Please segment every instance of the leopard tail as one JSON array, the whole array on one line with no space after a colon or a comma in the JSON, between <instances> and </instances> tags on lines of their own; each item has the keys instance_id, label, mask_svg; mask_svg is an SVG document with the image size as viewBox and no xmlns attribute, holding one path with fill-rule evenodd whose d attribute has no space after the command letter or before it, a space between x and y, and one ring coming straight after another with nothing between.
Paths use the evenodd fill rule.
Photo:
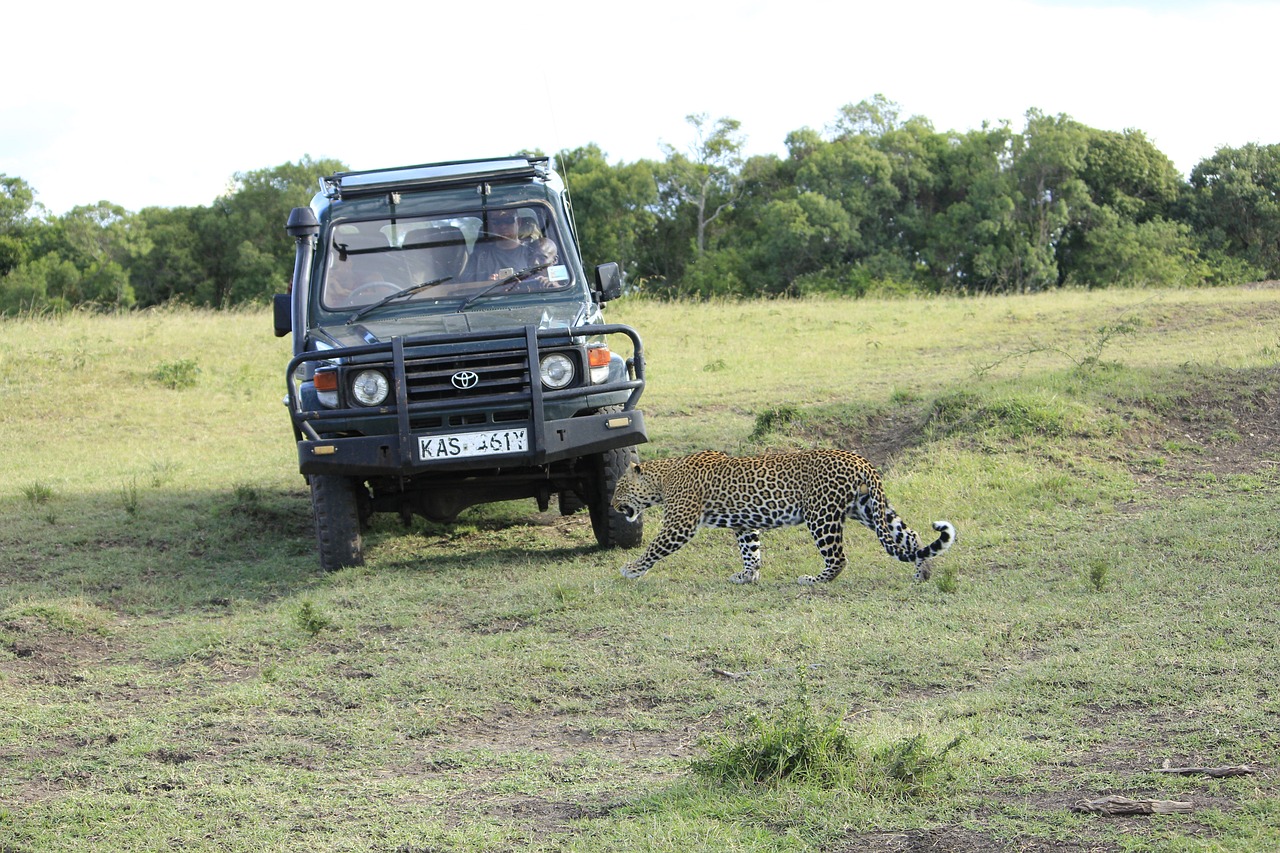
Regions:
<instances>
[{"instance_id":1,"label":"leopard tail","mask_svg":"<svg viewBox=\"0 0 1280 853\"><path fill-rule=\"evenodd\" d=\"M923 547L919 545L920 538L916 532L908 526L878 490L872 489L870 513L875 522L873 529L888 554L903 562L910 562L919 567L928 559L947 550L957 537L954 525L945 520L933 522L932 528L940 535L931 543ZM926 569L922 577L929 577Z\"/></svg>"},{"instance_id":2,"label":"leopard tail","mask_svg":"<svg viewBox=\"0 0 1280 853\"><path fill-rule=\"evenodd\" d=\"M903 562L910 562L919 567L924 561L949 549L956 537L955 527L948 521L935 521L931 527L940 534L931 544L918 548L919 536L915 531L908 528L898 520L896 541L882 542L890 555Z\"/></svg>"},{"instance_id":3,"label":"leopard tail","mask_svg":"<svg viewBox=\"0 0 1280 853\"><path fill-rule=\"evenodd\" d=\"M917 550L914 559L917 565L924 560L946 551L956 539L956 529L949 521L941 520L933 522L932 527L939 535L932 543Z\"/></svg>"}]
</instances>

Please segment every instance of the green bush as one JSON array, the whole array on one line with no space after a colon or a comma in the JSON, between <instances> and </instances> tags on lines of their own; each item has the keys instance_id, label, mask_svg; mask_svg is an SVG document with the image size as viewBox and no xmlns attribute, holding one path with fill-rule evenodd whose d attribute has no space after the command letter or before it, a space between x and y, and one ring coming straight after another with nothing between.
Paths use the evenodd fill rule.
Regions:
<instances>
[{"instance_id":1,"label":"green bush","mask_svg":"<svg viewBox=\"0 0 1280 853\"><path fill-rule=\"evenodd\" d=\"M187 389L195 386L201 370L196 361L189 359L182 359L177 361L161 363L152 372L152 378L165 387L175 390Z\"/></svg>"}]
</instances>

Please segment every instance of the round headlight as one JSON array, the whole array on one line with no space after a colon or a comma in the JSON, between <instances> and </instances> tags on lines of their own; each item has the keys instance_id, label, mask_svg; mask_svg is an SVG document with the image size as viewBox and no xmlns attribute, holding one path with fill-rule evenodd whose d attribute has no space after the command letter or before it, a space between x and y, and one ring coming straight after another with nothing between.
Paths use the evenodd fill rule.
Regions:
<instances>
[{"instance_id":1,"label":"round headlight","mask_svg":"<svg viewBox=\"0 0 1280 853\"><path fill-rule=\"evenodd\" d=\"M575 370L573 362L567 355L560 353L554 353L543 357L540 363L541 377L543 385L550 389L555 390L567 387L574 380Z\"/></svg>"},{"instance_id":2,"label":"round headlight","mask_svg":"<svg viewBox=\"0 0 1280 853\"><path fill-rule=\"evenodd\" d=\"M352 382L352 394L356 402L363 406L376 406L382 403L388 395L390 388L389 382L385 374L376 370L365 370L357 373Z\"/></svg>"}]
</instances>

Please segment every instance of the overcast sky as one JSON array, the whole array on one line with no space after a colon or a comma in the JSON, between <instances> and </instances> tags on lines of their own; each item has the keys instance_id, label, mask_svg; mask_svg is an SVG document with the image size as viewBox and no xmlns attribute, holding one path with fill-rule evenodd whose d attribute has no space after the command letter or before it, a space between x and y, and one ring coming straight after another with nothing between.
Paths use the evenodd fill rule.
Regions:
<instances>
[{"instance_id":1,"label":"overcast sky","mask_svg":"<svg viewBox=\"0 0 1280 853\"><path fill-rule=\"evenodd\" d=\"M207 205L225 191L232 175L303 158L337 158L358 169L500 155L531 147L550 153L595 142L613 163L662 158L662 142L687 151L694 139L689 113L740 120L748 154L784 154L787 133L807 126L820 131L847 105L881 94L942 130L964 131L1004 119L1021 131L1029 107L1108 130L1140 129L1185 173L1220 147L1280 143L1274 36L1280 32L1280 2L1197 0L898 0L892 3L851 0L644 0L632 3L403 0L170 4L70 2L20 3L5 11L0 98L0 173L23 178L53 214L103 199L135 211L148 206Z\"/></svg>"}]
</instances>

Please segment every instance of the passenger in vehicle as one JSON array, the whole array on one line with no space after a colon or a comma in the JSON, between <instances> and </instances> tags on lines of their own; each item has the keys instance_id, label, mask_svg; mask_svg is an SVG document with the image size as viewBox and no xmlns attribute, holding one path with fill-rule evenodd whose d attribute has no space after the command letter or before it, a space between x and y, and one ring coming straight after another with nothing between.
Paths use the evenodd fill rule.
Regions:
<instances>
[{"instance_id":1,"label":"passenger in vehicle","mask_svg":"<svg viewBox=\"0 0 1280 853\"><path fill-rule=\"evenodd\" d=\"M558 260L558 248L553 240L544 237L528 244L530 251L528 268L539 268L533 273L519 280L508 283L503 289L503 292L520 293L559 289L568 286L567 277L562 275L553 279L550 269Z\"/></svg>"},{"instance_id":2,"label":"passenger in vehicle","mask_svg":"<svg viewBox=\"0 0 1280 853\"><path fill-rule=\"evenodd\" d=\"M482 233L476 244L465 273L465 278L472 281L496 280L533 265L532 259L533 255L530 243L521 242L519 218L516 211L511 209L500 209L487 212L488 231Z\"/></svg>"}]
</instances>

